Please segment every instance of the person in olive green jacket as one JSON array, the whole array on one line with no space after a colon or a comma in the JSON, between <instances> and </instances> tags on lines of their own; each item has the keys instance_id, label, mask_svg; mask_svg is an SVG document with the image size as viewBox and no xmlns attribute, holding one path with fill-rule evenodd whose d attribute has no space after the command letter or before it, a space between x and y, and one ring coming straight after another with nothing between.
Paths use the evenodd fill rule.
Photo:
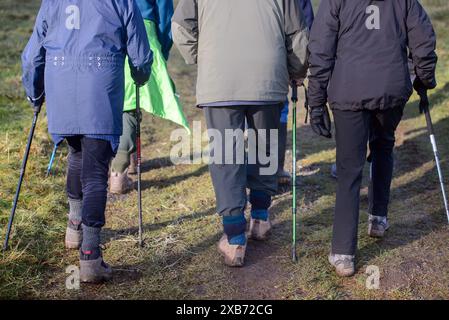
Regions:
<instances>
[{"instance_id":1,"label":"person in olive green jacket","mask_svg":"<svg viewBox=\"0 0 449 320\"><path fill-rule=\"evenodd\" d=\"M224 137L227 130L244 130L246 121L249 129L259 134L264 130L279 130L281 109L289 90L289 81L296 80L300 85L307 74L308 26L297 0L277 0L271 1L249 0L181 0L172 19L172 29L174 41L187 63L198 65L197 93L197 105L203 108L208 128L217 131ZM236 158L230 164L210 163L210 170L216 195L217 211L223 218L224 234L219 243L219 250L225 259L225 264L232 266L242 266L244 262L247 238L245 232L247 222L244 215L247 199L246 188L250 189L249 199L251 206L250 237L257 240L265 240L271 228L268 210L271 204L271 196L277 192L277 169L271 174L263 174L260 158L249 164L239 164ZM258 140L249 142L253 150L266 148L265 152L271 148L273 144L277 147L277 141L258 136ZM231 144L235 156L237 147L242 144L243 136L238 136ZM224 156L226 143L213 150L213 157L221 151ZM271 154L277 163L277 151Z\"/></svg>"}]
</instances>

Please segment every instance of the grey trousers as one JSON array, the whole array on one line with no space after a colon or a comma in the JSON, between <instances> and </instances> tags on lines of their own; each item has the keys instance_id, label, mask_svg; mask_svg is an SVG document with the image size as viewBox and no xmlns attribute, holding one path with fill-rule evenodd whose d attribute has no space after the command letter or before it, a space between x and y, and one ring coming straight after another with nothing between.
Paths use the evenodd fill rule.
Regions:
<instances>
[{"instance_id":1,"label":"grey trousers","mask_svg":"<svg viewBox=\"0 0 449 320\"><path fill-rule=\"evenodd\" d=\"M248 164L248 156L245 163L232 162L219 164L211 163L209 167L216 197L217 212L221 215L226 216L231 216L240 215L244 212L247 200L246 188L253 190L262 191L272 195L276 193L278 188L276 175L277 167L274 173L270 175L261 174L260 169L269 165L262 165L258 158L256 163ZM271 105L249 106L203 107L208 129L214 129L221 134L222 138L226 136L225 130L230 129L234 130L239 129L245 131L245 121L247 121L248 129L252 129L256 132L255 136L258 137L259 130L266 129L267 131L266 139L263 140L256 138L256 146L247 146L249 150L254 150L254 147L258 150L259 144L265 143L266 156L270 156L270 147L271 143L275 143L276 147L278 141L271 142L269 138L269 130L279 130L281 103ZM234 154L236 154L237 146L245 143L238 140L244 137L237 137L231 141ZM223 141L220 149L224 161L225 153L225 144ZM274 157L278 160L278 150L276 148ZM210 155L214 156L217 150L213 150ZM251 139L249 139L247 144L251 144Z\"/></svg>"}]
</instances>

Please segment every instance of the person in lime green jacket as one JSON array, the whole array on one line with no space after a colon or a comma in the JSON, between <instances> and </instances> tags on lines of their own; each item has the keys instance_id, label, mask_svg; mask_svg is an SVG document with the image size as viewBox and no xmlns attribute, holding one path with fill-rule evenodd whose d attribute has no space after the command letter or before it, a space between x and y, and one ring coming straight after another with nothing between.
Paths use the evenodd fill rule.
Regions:
<instances>
[{"instance_id":1,"label":"person in lime green jacket","mask_svg":"<svg viewBox=\"0 0 449 320\"><path fill-rule=\"evenodd\" d=\"M151 76L149 82L140 89L141 101L141 109L165 119L170 120L184 127L189 131L189 127L176 93L174 86L167 69L167 62L172 45L171 22L174 10L173 0L135 0L143 16L149 42L154 56ZM117 154L112 163L110 182L110 192L119 194L126 193L132 189L133 182L128 176L132 169L132 159L136 150L136 103L135 86L131 76L130 68L126 67L125 95L123 121L123 132Z\"/></svg>"}]
</instances>

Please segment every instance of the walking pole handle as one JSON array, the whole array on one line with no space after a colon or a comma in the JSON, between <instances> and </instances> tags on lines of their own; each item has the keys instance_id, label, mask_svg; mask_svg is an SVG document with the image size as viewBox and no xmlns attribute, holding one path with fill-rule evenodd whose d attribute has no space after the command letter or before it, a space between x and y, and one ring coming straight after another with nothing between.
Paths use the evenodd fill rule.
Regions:
<instances>
[{"instance_id":1,"label":"walking pole handle","mask_svg":"<svg viewBox=\"0 0 449 320\"><path fill-rule=\"evenodd\" d=\"M429 98L428 100L427 90L423 89L418 91L418 95L420 96L420 110L423 110L424 114L425 114L427 126L429 133L429 134L434 135L434 129L433 124L430 113L429 106Z\"/></svg>"},{"instance_id":2,"label":"walking pole handle","mask_svg":"<svg viewBox=\"0 0 449 320\"><path fill-rule=\"evenodd\" d=\"M309 104L308 95L308 91L305 85L304 88L304 95L305 93L304 107L306 111L305 120L304 124L306 124L308 123L309 111Z\"/></svg>"},{"instance_id":3,"label":"walking pole handle","mask_svg":"<svg viewBox=\"0 0 449 320\"><path fill-rule=\"evenodd\" d=\"M43 105L38 105L40 106L36 106L32 109L34 109L34 113L37 114L39 114L41 110L42 106Z\"/></svg>"},{"instance_id":4,"label":"walking pole handle","mask_svg":"<svg viewBox=\"0 0 449 320\"><path fill-rule=\"evenodd\" d=\"M294 79L291 83L292 93L291 99L294 103L298 102L298 88L297 83Z\"/></svg>"}]
</instances>

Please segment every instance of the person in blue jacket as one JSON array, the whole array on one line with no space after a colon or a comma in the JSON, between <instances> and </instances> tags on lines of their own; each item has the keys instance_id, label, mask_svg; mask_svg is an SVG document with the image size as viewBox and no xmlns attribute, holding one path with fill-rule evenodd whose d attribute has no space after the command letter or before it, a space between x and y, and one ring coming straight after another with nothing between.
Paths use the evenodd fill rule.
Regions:
<instances>
[{"instance_id":1,"label":"person in blue jacket","mask_svg":"<svg viewBox=\"0 0 449 320\"><path fill-rule=\"evenodd\" d=\"M289 109L289 103L288 98L281 111L280 127L279 134L279 144L278 148L279 156L279 166L277 175L278 177L279 184L289 184L291 180L291 176L289 172L284 169L287 137L287 128ZM311 29L314 19L314 14L313 7L310 0L298 0L303 11L308 28Z\"/></svg>"},{"instance_id":2,"label":"person in blue jacket","mask_svg":"<svg viewBox=\"0 0 449 320\"><path fill-rule=\"evenodd\" d=\"M43 0L40 8L32 35L22 55L23 75L23 84L32 106L39 109L46 100L49 132L56 144L66 139L70 150L68 159L67 190L69 205L69 220L66 232L66 248L80 248L80 279L84 282L98 282L111 279L112 270L103 260L100 248L100 232L105 223L105 207L107 199L107 189L108 171L110 161L116 151L122 131L122 114L124 95L124 69L125 59L128 55L132 75L137 85L142 85L148 80L151 70L152 56L142 18L134 0Z\"/></svg>"}]
</instances>

